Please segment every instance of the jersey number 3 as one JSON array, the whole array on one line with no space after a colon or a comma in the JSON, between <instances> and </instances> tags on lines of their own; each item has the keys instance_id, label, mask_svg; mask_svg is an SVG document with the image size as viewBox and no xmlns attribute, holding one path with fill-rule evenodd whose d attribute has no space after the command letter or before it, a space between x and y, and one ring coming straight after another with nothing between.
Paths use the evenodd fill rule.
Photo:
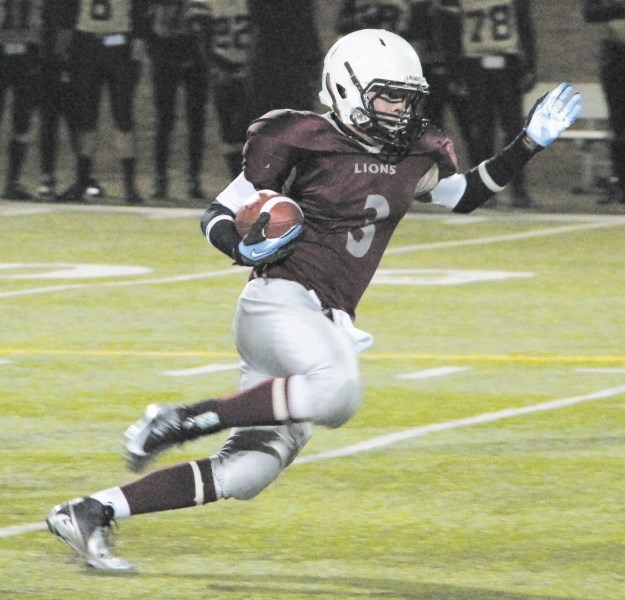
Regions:
<instances>
[{"instance_id":1,"label":"jersey number 3","mask_svg":"<svg viewBox=\"0 0 625 600\"><path fill-rule=\"evenodd\" d=\"M366 255L372 244L376 229L375 222L385 219L390 215L390 208L387 199L380 195L375 194L368 196L365 205L365 210L370 209L374 209L376 216L372 219L367 219L365 225L354 230L348 232L346 248L349 253L357 258L361 258ZM355 236L355 232L358 232Z\"/></svg>"}]
</instances>

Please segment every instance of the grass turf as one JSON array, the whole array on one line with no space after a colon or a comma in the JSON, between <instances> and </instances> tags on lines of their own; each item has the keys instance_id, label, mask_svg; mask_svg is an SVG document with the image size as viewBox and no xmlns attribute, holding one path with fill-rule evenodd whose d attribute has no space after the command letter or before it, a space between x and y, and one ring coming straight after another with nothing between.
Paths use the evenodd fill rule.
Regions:
<instances>
[{"instance_id":1,"label":"grass turf","mask_svg":"<svg viewBox=\"0 0 625 600\"><path fill-rule=\"evenodd\" d=\"M120 522L117 551L140 566L137 576L113 577L84 568L48 532L9 530L42 521L51 506L72 497L132 480L121 459L121 433L149 402L182 402L231 391L238 381L234 370L177 378L164 372L236 362L230 328L233 304L246 276L201 240L196 215L167 218L148 209L122 213L50 206L26 215L5 204L0 225L3 252L0 273L0 421L2 428L0 451L0 597L44 599L212 597L253 600L330 599L517 600L560 599L608 600L624 598L625 529L622 518L624 437L625 329L625 247L622 217L582 216L570 221L547 215L536 217L482 211L478 220L418 213L403 222L381 269L525 272L529 277L445 285L430 271L428 285L373 284L361 304L357 325L376 334L376 346L361 357L366 390L366 405L350 423L337 431L318 430L298 462L261 496L245 504L230 501L195 509L140 517ZM112 264L150 268L145 275L79 279L43 279L50 268L32 263ZM592 394L611 389L601 398L497 420L418 433L422 426ZM339 458L323 458L323 453L411 429L416 432L405 440ZM161 457L158 466L207 455L218 448L223 436L192 443ZM417 379L398 378L442 366L464 368L446 376Z\"/></svg>"}]
</instances>

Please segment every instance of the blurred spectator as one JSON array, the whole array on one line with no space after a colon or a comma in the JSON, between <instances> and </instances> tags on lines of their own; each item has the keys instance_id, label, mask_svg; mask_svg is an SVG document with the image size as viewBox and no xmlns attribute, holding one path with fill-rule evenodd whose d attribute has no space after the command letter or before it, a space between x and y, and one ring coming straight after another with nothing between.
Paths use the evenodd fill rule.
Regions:
<instances>
[{"instance_id":1,"label":"blurred spectator","mask_svg":"<svg viewBox=\"0 0 625 600\"><path fill-rule=\"evenodd\" d=\"M253 33L250 72L254 98L252 115L256 117L274 109L288 108L298 110L313 110L316 104L319 77L321 72L322 56L315 19L315 0L248 0Z\"/></svg>"},{"instance_id":2,"label":"blurred spectator","mask_svg":"<svg viewBox=\"0 0 625 600\"><path fill-rule=\"evenodd\" d=\"M77 109L79 152L76 169L76 182L60 196L63 201L81 201L87 198L86 193L92 173L94 152L97 142L97 126L103 89L108 85L114 127L123 176L125 200L128 204L138 204L144 202L135 185L136 175L137 147L134 127L133 110L134 92L140 76L140 62L137 57L139 52L135 37L141 24L141 16L145 10L143 4L146 0L120 0L116 2L85 0L64 0L56 9L60 11L62 25L73 32L68 56Z\"/></svg>"},{"instance_id":3,"label":"blurred spectator","mask_svg":"<svg viewBox=\"0 0 625 600\"><path fill-rule=\"evenodd\" d=\"M37 193L41 200L57 200L56 186L57 182L56 174L59 145L59 128L61 120L65 121L73 157L78 157L79 146L76 117L75 98L68 64L59 49L64 45L59 41L60 34L57 11L49 11L43 22L42 61L40 83L41 87L39 113L39 155L41 178ZM89 197L98 197L103 195L103 191L96 179L91 176L86 192Z\"/></svg>"},{"instance_id":4,"label":"blurred spectator","mask_svg":"<svg viewBox=\"0 0 625 600\"><path fill-rule=\"evenodd\" d=\"M43 200L56 200L56 169L58 154L58 142L59 126L61 118L66 121L70 140L70 144L75 155L78 151L78 143L75 116L73 107L74 97L71 88L69 71L68 66L57 51L57 40L58 30L54 18L50 15L44 21L42 62L40 83L42 87L39 110L40 116L39 137L41 180L37 195Z\"/></svg>"},{"instance_id":5,"label":"blurred spectator","mask_svg":"<svg viewBox=\"0 0 625 600\"><path fill-rule=\"evenodd\" d=\"M4 193L4 198L12 200L30 200L32 195L21 184L20 179L28 148L28 137L30 133L32 118L39 93L39 85L41 65L42 25L52 9L51 1L30 0L26 3L4 2L2 8L0 34L0 120L3 116L6 98L10 89L12 93L12 110L8 149L8 162Z\"/></svg>"},{"instance_id":6,"label":"blurred spectator","mask_svg":"<svg viewBox=\"0 0 625 600\"><path fill-rule=\"evenodd\" d=\"M366 28L383 29L400 34L406 31L409 16L408 5L408 0L343 0L339 13L335 31L341 36L357 30Z\"/></svg>"},{"instance_id":7,"label":"blurred spectator","mask_svg":"<svg viewBox=\"0 0 625 600\"><path fill-rule=\"evenodd\" d=\"M242 171L242 149L246 139L247 128L253 119L254 113L253 105L254 99L250 84L250 61L251 29L250 16L247 0L208 0L210 9L212 64L212 72L214 85L213 96L214 105L219 122L219 129L221 138L226 147L225 160L231 176L235 177Z\"/></svg>"},{"instance_id":8,"label":"blurred spectator","mask_svg":"<svg viewBox=\"0 0 625 600\"><path fill-rule=\"evenodd\" d=\"M612 203L625 203L625 0L584 0L583 13L586 21L592 23L603 23L605 28L604 38L601 45L600 79L608 107L610 128L613 134L610 150L612 173L609 179L607 194L598 201L603 204Z\"/></svg>"},{"instance_id":9,"label":"blurred spectator","mask_svg":"<svg viewBox=\"0 0 625 600\"><path fill-rule=\"evenodd\" d=\"M203 30L206 22L207 6L205 2L195 2L191 0L153 0L147 10L145 33L146 48L151 62L153 95L156 115L156 129L154 141L155 184L152 199L165 200L169 193L168 165L170 156L171 136L176 120L176 97L179 89L183 87L185 95L185 112L187 128L187 190L190 197L196 199L206 199L200 179L205 140L205 120L209 78L208 74L207 31Z\"/></svg>"},{"instance_id":10,"label":"blurred spectator","mask_svg":"<svg viewBox=\"0 0 625 600\"><path fill-rule=\"evenodd\" d=\"M478 164L492 156L496 147L497 124L501 127L505 145L514 139L525 120L523 105L524 96L535 84L536 51L535 32L530 10L530 0L435 0L440 15L446 18L444 29L447 33L447 53L454 84L468 93L467 118L470 118L467 143L471 164ZM512 205L521 208L536 208L542 204L529 195L526 188L524 172L520 172L509 184Z\"/></svg>"},{"instance_id":11,"label":"blurred spectator","mask_svg":"<svg viewBox=\"0 0 625 600\"><path fill-rule=\"evenodd\" d=\"M445 49L446 39L449 33L445 28L446 22L445 15L438 11L436 0L409 0L410 15L405 36L415 47L422 61L425 76L430 88L426 105L427 117L440 128L444 126L446 107L450 108L465 144L469 136L469 127L472 116L470 109L466 87L460 86L451 77Z\"/></svg>"}]
</instances>

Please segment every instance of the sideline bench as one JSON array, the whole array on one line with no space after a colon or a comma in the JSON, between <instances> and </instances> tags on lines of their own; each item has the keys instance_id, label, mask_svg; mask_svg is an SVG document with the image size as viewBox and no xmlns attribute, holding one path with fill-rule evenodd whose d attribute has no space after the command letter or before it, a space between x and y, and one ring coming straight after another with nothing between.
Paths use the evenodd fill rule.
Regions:
<instances>
[{"instance_id":1,"label":"sideline bench","mask_svg":"<svg viewBox=\"0 0 625 600\"><path fill-rule=\"evenodd\" d=\"M608 110L606 101L600 84L593 82L571 83L581 94L583 107L582 112L576 123L563 133L559 139L573 141L579 149L581 161L580 178L580 184L572 188L573 193L591 193L597 191L595 172L595 167L599 164L609 164L608 160L602 159L596 155L595 148L596 143L607 143L612 137L608 122ZM530 111L537 98L555 88L559 82L538 82L534 88L525 96L524 102L526 114Z\"/></svg>"}]
</instances>

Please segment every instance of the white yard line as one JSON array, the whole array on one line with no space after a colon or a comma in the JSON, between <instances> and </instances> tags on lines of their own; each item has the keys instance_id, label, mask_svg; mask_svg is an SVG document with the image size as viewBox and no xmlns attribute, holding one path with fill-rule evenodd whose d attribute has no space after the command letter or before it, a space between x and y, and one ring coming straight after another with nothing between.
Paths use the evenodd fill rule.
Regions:
<instances>
[{"instance_id":1,"label":"white yard line","mask_svg":"<svg viewBox=\"0 0 625 600\"><path fill-rule=\"evenodd\" d=\"M431 433L442 432L469 426L480 425L543 411L555 410L575 405L580 403L604 399L625 394L625 384L584 395L550 401L522 407L506 409L490 413L485 413L466 418L422 426L378 437L334 450L301 457L295 460L293 464L301 464L354 455L418 437L423 437Z\"/></svg>"},{"instance_id":2,"label":"white yard line","mask_svg":"<svg viewBox=\"0 0 625 600\"><path fill-rule=\"evenodd\" d=\"M163 218L200 218L205 209L173 207L127 206L92 205L62 204L0 201L0 215L17 217L56 212L75 213L98 213L105 214L109 213L136 214L156 219Z\"/></svg>"},{"instance_id":3,"label":"white yard line","mask_svg":"<svg viewBox=\"0 0 625 600\"><path fill-rule=\"evenodd\" d=\"M14 217L29 216L36 214L60 212L67 213L136 214L145 216L149 218L164 218L168 219L179 218L200 218L204 212L205 208L133 206L122 206L99 204L63 204L28 202L0 200L0 216ZM404 218L410 220L441 220L453 225L480 222L487 220L496 221L564 222L598 222L605 221L625 223L625 215L586 213L558 213L538 212L534 213L516 212L499 212L495 210L479 210L469 215L464 215L440 211L426 212L408 212Z\"/></svg>"},{"instance_id":4,"label":"white yard line","mask_svg":"<svg viewBox=\"0 0 625 600\"><path fill-rule=\"evenodd\" d=\"M47 526L45 522L38 522L36 523L30 523L2 528L0 528L0 538L5 538L17 536L26 533L37 531L43 531L47 530Z\"/></svg>"},{"instance_id":5,"label":"white yard line","mask_svg":"<svg viewBox=\"0 0 625 600\"><path fill-rule=\"evenodd\" d=\"M398 379L407 380L419 380L445 376L466 371L471 369L471 367L447 366L432 368L410 373L401 374L396 376Z\"/></svg>"},{"instance_id":6,"label":"white yard line","mask_svg":"<svg viewBox=\"0 0 625 600\"><path fill-rule=\"evenodd\" d=\"M471 239L426 243L386 249L385 255L393 255L404 254L424 250L470 246L522 240L553 235L558 235L611 227L619 227L625 225L625 220L618 220L614 221L588 222L578 224L554 227L530 231Z\"/></svg>"},{"instance_id":7,"label":"white yard line","mask_svg":"<svg viewBox=\"0 0 625 600\"><path fill-rule=\"evenodd\" d=\"M577 372L589 373L606 374L625 374L625 368L579 368L574 370Z\"/></svg>"},{"instance_id":8,"label":"white yard line","mask_svg":"<svg viewBox=\"0 0 625 600\"><path fill-rule=\"evenodd\" d=\"M0 299L35 295L69 290L74 289L94 287L118 287L144 285L158 285L163 284L206 279L210 279L237 274L241 275L245 272L240 268L233 268L217 271L149 279L112 281L92 283L72 284L34 288L4 292L0 292Z\"/></svg>"},{"instance_id":9,"label":"white yard line","mask_svg":"<svg viewBox=\"0 0 625 600\"><path fill-rule=\"evenodd\" d=\"M506 409L490 413L484 413L466 418L422 426L374 438L335 450L300 457L292 464L305 464L354 455L374 450L407 440L425 436L429 434L489 423L539 412L561 409L585 402L600 400L620 395L625 393L625 385L609 388L584 395L555 400L522 407ZM0 538L12 537L35 531L43 531L47 528L45 523L37 522L0 528Z\"/></svg>"},{"instance_id":10,"label":"white yard line","mask_svg":"<svg viewBox=\"0 0 625 600\"><path fill-rule=\"evenodd\" d=\"M592 219L592 222L586 222L570 225L502 235L470 239L426 243L386 249L385 255L393 255L404 254L426 250L490 244L572 233L611 227L617 227L625 225L625 218L614 217L610 220L602 219ZM109 287L153 285L214 278L245 273L242 268L233 268L218 271L159 278L126 280L49 286L11 291L0 292L0 299L27 296L93 287Z\"/></svg>"},{"instance_id":11,"label":"white yard line","mask_svg":"<svg viewBox=\"0 0 625 600\"><path fill-rule=\"evenodd\" d=\"M195 376L212 373L234 370L239 370L239 364L210 364L205 366L176 370L167 370L162 372L163 375L175 377L182 377Z\"/></svg>"}]
</instances>

